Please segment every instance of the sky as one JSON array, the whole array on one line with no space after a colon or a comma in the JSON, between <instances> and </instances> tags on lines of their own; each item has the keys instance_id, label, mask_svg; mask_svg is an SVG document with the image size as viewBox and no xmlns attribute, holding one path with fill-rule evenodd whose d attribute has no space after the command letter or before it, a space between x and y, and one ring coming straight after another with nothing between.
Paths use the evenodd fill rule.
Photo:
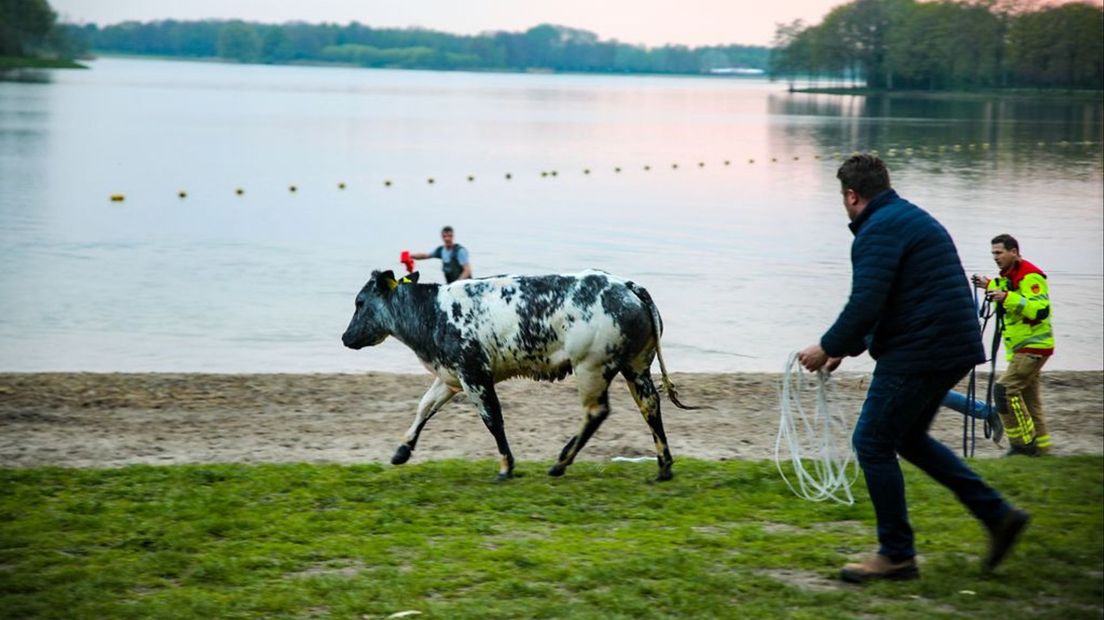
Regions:
<instances>
[{"instance_id":1,"label":"sky","mask_svg":"<svg viewBox=\"0 0 1104 620\"><path fill-rule=\"evenodd\" d=\"M521 31L546 22L595 32L601 39L653 46L678 43L693 46L721 44L770 45L776 23L802 19L814 25L831 9L848 0L666 0L211 0L49 0L64 21L105 25L127 20L148 21L162 19L238 19L271 23L293 21L346 23L354 20L373 27L420 27L460 34L475 34L490 30Z\"/></svg>"}]
</instances>

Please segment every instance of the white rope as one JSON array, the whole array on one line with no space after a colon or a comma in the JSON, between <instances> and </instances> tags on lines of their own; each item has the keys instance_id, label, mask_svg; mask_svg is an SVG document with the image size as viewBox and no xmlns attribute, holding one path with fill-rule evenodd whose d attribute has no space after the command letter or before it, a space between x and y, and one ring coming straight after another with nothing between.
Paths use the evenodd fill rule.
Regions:
<instances>
[{"instance_id":1,"label":"white rope","mask_svg":"<svg viewBox=\"0 0 1104 620\"><path fill-rule=\"evenodd\" d=\"M789 356L783 375L780 397L781 405L781 419L775 447L775 461L779 472L789 488L798 496L811 501L831 500L851 506L854 502L851 486L857 478L859 469L850 443L850 427L844 418L832 410L831 404L835 399L835 390L829 379L829 373L822 369L817 374L815 415L810 420L800 397L809 390L795 351ZM788 449L796 484L789 479L782 465L784 446Z\"/></svg>"}]
</instances>

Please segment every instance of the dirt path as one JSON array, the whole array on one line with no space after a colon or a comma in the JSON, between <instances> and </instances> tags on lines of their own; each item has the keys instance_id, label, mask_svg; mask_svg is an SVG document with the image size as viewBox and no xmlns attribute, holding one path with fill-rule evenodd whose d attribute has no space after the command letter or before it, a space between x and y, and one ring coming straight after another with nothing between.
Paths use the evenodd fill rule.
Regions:
<instances>
[{"instance_id":1,"label":"dirt path","mask_svg":"<svg viewBox=\"0 0 1104 620\"><path fill-rule=\"evenodd\" d=\"M0 374L0 467L52 465L80 467L222 462L387 462L412 419L417 403L430 382L428 376L375 373L359 375ZM675 374L674 379L685 402L711 406L701 411L681 411L664 401L663 414L673 456L715 459L771 459L779 422L778 374ZM557 385L516 379L498 386L508 435L518 460L552 461L583 419L571 378ZM1104 452L1104 372L1058 372L1045 373L1044 395L1057 454L1099 454ZM495 443L466 399L460 395L428 424L411 462L431 459L496 457ZM590 460L654 455L650 434L619 378L611 390L612 415L579 456ZM843 374L835 379L841 409L853 424L869 377ZM963 416L946 409L938 416L932 433L960 452ZM997 457L1004 451L979 435L977 457Z\"/></svg>"}]
</instances>

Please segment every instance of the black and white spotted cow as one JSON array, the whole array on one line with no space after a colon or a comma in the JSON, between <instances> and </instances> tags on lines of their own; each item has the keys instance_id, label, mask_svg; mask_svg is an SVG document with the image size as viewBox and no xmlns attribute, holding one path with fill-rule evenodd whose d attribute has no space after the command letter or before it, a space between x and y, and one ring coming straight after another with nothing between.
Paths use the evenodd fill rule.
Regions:
<instances>
[{"instance_id":1,"label":"black and white spotted cow","mask_svg":"<svg viewBox=\"0 0 1104 620\"><path fill-rule=\"evenodd\" d=\"M355 349L376 345L392 335L411 348L436 379L422 398L414 420L393 457L393 465L407 462L427 421L461 389L478 408L482 419L496 440L501 459L498 479L511 478L515 463L505 435L500 404L494 387L497 382L517 376L554 381L574 372L586 417L580 429L566 444L549 475L561 476L609 413L608 389L612 378L621 373L652 432L658 459L658 480L670 480L672 462L660 414L660 400L649 371L653 358L658 357L664 386L676 407L688 408L680 402L666 372L659 344L662 326L658 311L646 289L597 270L572 275L504 276L458 281L449 285L417 284L417 272L398 281L392 271L374 272L356 298L354 315L342 338L345 346Z\"/></svg>"}]
</instances>

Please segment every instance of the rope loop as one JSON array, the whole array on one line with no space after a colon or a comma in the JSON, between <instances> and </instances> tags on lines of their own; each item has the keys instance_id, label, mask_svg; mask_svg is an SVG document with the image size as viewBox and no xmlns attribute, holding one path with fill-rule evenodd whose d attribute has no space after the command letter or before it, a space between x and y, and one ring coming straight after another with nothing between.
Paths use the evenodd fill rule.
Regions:
<instances>
[{"instance_id":1,"label":"rope loop","mask_svg":"<svg viewBox=\"0 0 1104 620\"><path fill-rule=\"evenodd\" d=\"M797 359L797 352L792 352L784 369L780 393L781 419L774 452L777 469L788 486L798 497L817 502L830 500L847 505L855 504L851 489L860 472L850 441L851 428L846 419L833 409L832 402L836 400L835 387L831 384L829 373L822 369L816 375L815 413L810 417L806 412L801 397L810 387ZM791 480L782 464L787 450L795 481Z\"/></svg>"}]
</instances>

